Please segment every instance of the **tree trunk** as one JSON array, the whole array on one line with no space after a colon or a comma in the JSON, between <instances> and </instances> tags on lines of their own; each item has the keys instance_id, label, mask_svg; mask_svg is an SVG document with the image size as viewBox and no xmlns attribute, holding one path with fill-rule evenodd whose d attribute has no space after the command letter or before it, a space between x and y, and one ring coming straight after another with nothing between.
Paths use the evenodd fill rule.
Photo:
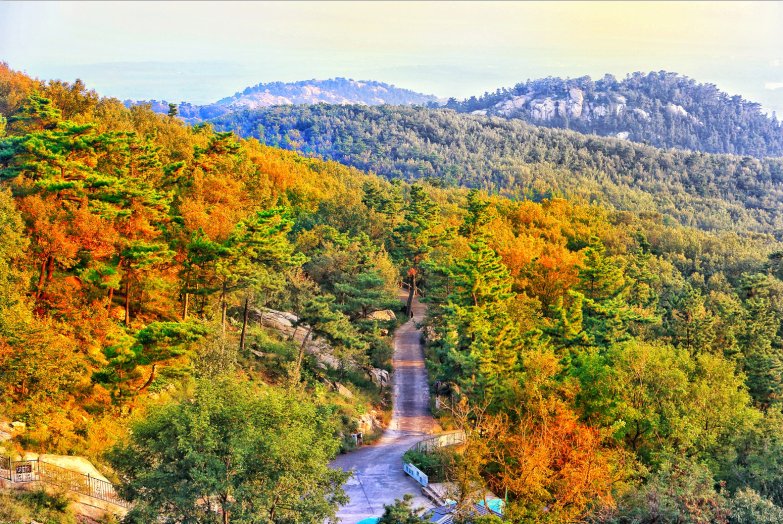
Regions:
<instances>
[{"instance_id":1,"label":"tree trunk","mask_svg":"<svg viewBox=\"0 0 783 524\"><path fill-rule=\"evenodd\" d=\"M411 283L409 291L409 295L407 301L406 311L409 318L413 317L412 307L415 294L416 286L416 277L415 272L411 277Z\"/></svg>"},{"instance_id":2,"label":"tree trunk","mask_svg":"<svg viewBox=\"0 0 783 524\"><path fill-rule=\"evenodd\" d=\"M126 279L125 292L125 323L126 327L130 326L131 319L130 308L130 290L131 288L129 279Z\"/></svg>"},{"instance_id":3,"label":"tree trunk","mask_svg":"<svg viewBox=\"0 0 783 524\"><path fill-rule=\"evenodd\" d=\"M225 280L222 285L221 300L221 317L222 333L225 337L226 329L227 304L226 297L226 285Z\"/></svg>"},{"instance_id":4,"label":"tree trunk","mask_svg":"<svg viewBox=\"0 0 783 524\"><path fill-rule=\"evenodd\" d=\"M47 276L46 278L47 282L52 280L53 271L54 267L54 259L51 255L48 260L47 271Z\"/></svg>"},{"instance_id":5,"label":"tree trunk","mask_svg":"<svg viewBox=\"0 0 783 524\"><path fill-rule=\"evenodd\" d=\"M244 352L245 346L246 333L249 315L249 308L250 294L248 293L245 299L243 315L243 321L241 333L240 338L240 353Z\"/></svg>"},{"instance_id":6,"label":"tree trunk","mask_svg":"<svg viewBox=\"0 0 783 524\"><path fill-rule=\"evenodd\" d=\"M142 392L150 386L154 379L155 374L156 364L152 365L151 373L148 379L145 383L138 391L138 392Z\"/></svg>"},{"instance_id":7,"label":"tree trunk","mask_svg":"<svg viewBox=\"0 0 783 524\"><path fill-rule=\"evenodd\" d=\"M182 320L185 321L187 320L189 305L189 293L185 292L184 294L183 307L183 315Z\"/></svg>"},{"instance_id":8,"label":"tree trunk","mask_svg":"<svg viewBox=\"0 0 783 524\"><path fill-rule=\"evenodd\" d=\"M295 377L297 383L300 376L301 366L305 350L308 340L312 333L313 329L314 328L310 327L307 332L304 338L300 347L296 365L294 379Z\"/></svg>"},{"instance_id":9,"label":"tree trunk","mask_svg":"<svg viewBox=\"0 0 783 524\"><path fill-rule=\"evenodd\" d=\"M231 488L227 488L221 496L222 502L222 520L223 524L229 524L230 520L230 516L229 503L231 495ZM230 486L231 470L231 457L224 459L224 463L226 472L226 481Z\"/></svg>"},{"instance_id":10,"label":"tree trunk","mask_svg":"<svg viewBox=\"0 0 783 524\"><path fill-rule=\"evenodd\" d=\"M200 289L200 282L196 281L194 291L193 306L197 311L197 315L202 319L204 315L205 301L206 294L199 293Z\"/></svg>"},{"instance_id":11,"label":"tree trunk","mask_svg":"<svg viewBox=\"0 0 783 524\"><path fill-rule=\"evenodd\" d=\"M46 280L46 270L49 260L52 256L47 256L42 263L39 278L35 296L36 301L40 299L43 294L43 292Z\"/></svg>"},{"instance_id":12,"label":"tree trunk","mask_svg":"<svg viewBox=\"0 0 783 524\"><path fill-rule=\"evenodd\" d=\"M113 301L114 289L110 287L108 294L107 310L110 314Z\"/></svg>"}]
</instances>

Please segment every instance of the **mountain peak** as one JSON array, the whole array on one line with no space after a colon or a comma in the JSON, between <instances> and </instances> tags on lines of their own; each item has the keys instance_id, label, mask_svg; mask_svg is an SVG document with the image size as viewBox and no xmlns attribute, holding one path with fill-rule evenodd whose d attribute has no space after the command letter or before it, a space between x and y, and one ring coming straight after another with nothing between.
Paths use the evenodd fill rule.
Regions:
<instances>
[{"instance_id":1,"label":"mountain peak","mask_svg":"<svg viewBox=\"0 0 783 524\"><path fill-rule=\"evenodd\" d=\"M525 120L535 125L570 129L584 133L615 137L665 148L671 147L717 153L729 153L762 157L783 155L783 131L776 119L766 116L759 104L725 93L712 83L700 83L688 77L668 70L647 73L635 72L620 80L608 74L597 80L587 76L572 78L549 77L520 83L509 89L502 89L463 101L449 100L447 107L461 112Z\"/></svg>"},{"instance_id":2,"label":"mountain peak","mask_svg":"<svg viewBox=\"0 0 783 524\"><path fill-rule=\"evenodd\" d=\"M341 77L322 80L314 79L287 83L283 82L259 83L229 97L219 100L215 105L225 106L234 109L252 109L276 105L329 103L334 104L351 104L374 105L390 104L395 105L422 105L436 101L436 97L415 92L378 81L349 79Z\"/></svg>"},{"instance_id":3,"label":"mountain peak","mask_svg":"<svg viewBox=\"0 0 783 524\"><path fill-rule=\"evenodd\" d=\"M193 123L217 117L233 111L250 110L279 105L310 105L322 103L343 105L354 104L371 106L376 105L424 105L439 101L437 97L373 80L355 80L350 78L337 77L328 79L314 79L291 82L280 81L256 84L214 103L201 106L183 102L178 106L179 116L188 122ZM168 112L169 106L167 101L124 101L127 106L142 103L150 104L154 111L162 113Z\"/></svg>"}]
</instances>

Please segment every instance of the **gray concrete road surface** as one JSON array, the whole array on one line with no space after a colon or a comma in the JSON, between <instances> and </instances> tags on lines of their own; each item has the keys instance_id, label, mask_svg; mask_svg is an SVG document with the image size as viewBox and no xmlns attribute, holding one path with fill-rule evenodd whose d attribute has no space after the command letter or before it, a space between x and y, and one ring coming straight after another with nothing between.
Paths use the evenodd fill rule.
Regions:
<instances>
[{"instance_id":1,"label":"gray concrete road surface","mask_svg":"<svg viewBox=\"0 0 783 524\"><path fill-rule=\"evenodd\" d=\"M397 329L394 339L393 415L389 427L377 442L336 458L332 463L332 467L353 471L353 476L349 479L344 488L351 501L341 508L338 515L342 523L353 524L367 517L382 516L384 504L390 504L407 493L413 494L416 507L432 507L431 503L421 495L420 486L402 471L402 456L413 444L441 430L429 411L429 391L421 335L415 324L423 319L425 307L416 300L414 304L414 319Z\"/></svg>"}]
</instances>

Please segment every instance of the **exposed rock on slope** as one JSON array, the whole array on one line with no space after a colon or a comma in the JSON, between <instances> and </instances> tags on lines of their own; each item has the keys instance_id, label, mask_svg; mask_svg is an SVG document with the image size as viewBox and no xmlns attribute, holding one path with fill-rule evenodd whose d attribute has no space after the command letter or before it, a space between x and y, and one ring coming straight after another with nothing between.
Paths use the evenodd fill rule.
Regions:
<instances>
[{"instance_id":1,"label":"exposed rock on slope","mask_svg":"<svg viewBox=\"0 0 783 524\"><path fill-rule=\"evenodd\" d=\"M396 314L391 310L382 310L378 311L373 311L366 317L371 320L388 321L392 321L396 320Z\"/></svg>"},{"instance_id":2,"label":"exposed rock on slope","mask_svg":"<svg viewBox=\"0 0 783 524\"><path fill-rule=\"evenodd\" d=\"M303 344L310 327L304 324L300 325L298 316L292 313L268 309L251 309L250 317L262 325L278 332L284 337L294 341L299 344ZM309 336L304 350L309 354L314 355L321 366L337 369L341 362L334 356L333 351L329 344L319 336Z\"/></svg>"},{"instance_id":3,"label":"exposed rock on slope","mask_svg":"<svg viewBox=\"0 0 783 524\"><path fill-rule=\"evenodd\" d=\"M299 344L303 343L309 331L309 326L305 324L299 324L299 317L293 313L267 309L251 309L250 317L263 326L274 330L285 338L292 340ZM305 351L315 357L321 366L336 369L340 367L341 361L334 355L333 348L322 338L311 334L305 346ZM372 381L379 387L388 387L392 381L388 371L376 368L370 368L365 370ZM390 310L376 313L382 313L381 317L385 320L389 319L389 312L394 319L394 313ZM355 362L348 364L355 366Z\"/></svg>"}]
</instances>

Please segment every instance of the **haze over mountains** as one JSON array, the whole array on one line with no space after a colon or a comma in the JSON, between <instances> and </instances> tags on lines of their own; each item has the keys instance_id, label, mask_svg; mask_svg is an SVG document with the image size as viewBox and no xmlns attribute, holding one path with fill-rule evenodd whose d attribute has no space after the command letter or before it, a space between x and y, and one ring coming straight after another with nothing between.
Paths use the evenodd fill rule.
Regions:
<instances>
[{"instance_id":1,"label":"haze over mountains","mask_svg":"<svg viewBox=\"0 0 783 524\"><path fill-rule=\"evenodd\" d=\"M775 114L767 115L759 104L721 91L714 84L703 84L678 73L662 72L632 73L621 81L609 74L596 81L587 76L573 79L549 78L531 80L461 101L450 97L444 108L466 113L522 120L541 126L570 129L583 133L614 137L657 147L754 156L758 158L783 155L783 129ZM208 105L179 104L179 117L191 123L217 118L231 113L281 105L337 104L342 105L425 105L432 108L444 107L442 99L380 82L337 78L326 80L311 80L289 83L280 82L262 83ZM165 113L169 110L168 101L149 101L155 111ZM126 101L126 106L140 102Z\"/></svg>"}]
</instances>

